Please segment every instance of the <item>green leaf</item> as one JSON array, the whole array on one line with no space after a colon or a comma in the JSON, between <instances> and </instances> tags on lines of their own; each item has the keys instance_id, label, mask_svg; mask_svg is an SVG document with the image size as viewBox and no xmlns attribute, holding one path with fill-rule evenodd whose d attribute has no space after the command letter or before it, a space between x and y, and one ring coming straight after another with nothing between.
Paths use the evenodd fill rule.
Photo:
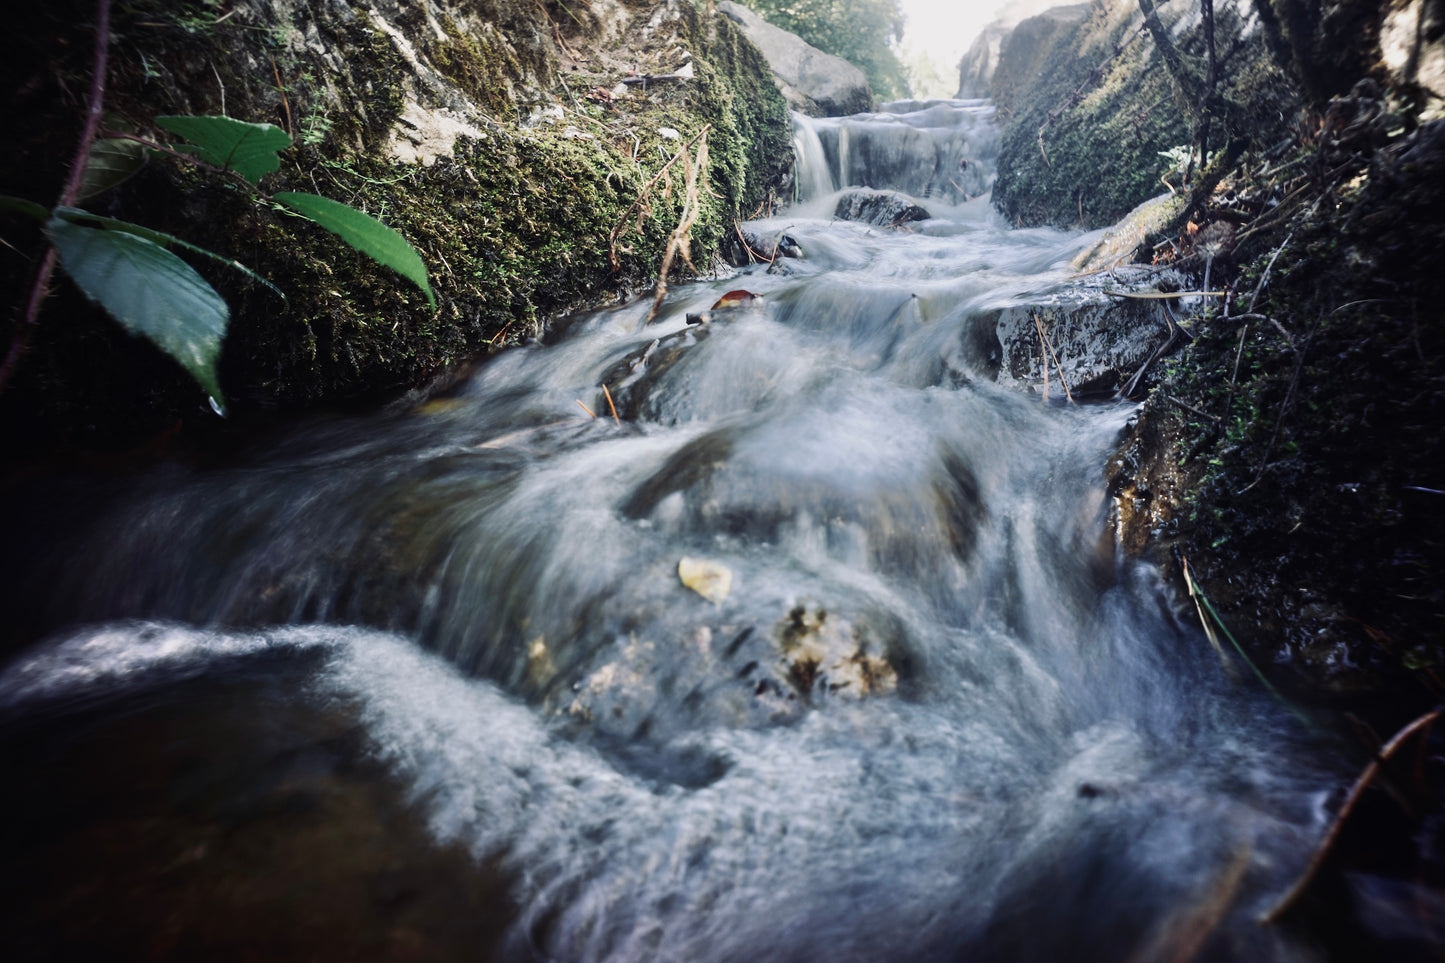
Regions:
<instances>
[{"instance_id":1,"label":"green leaf","mask_svg":"<svg viewBox=\"0 0 1445 963\"><path fill-rule=\"evenodd\" d=\"M429 284L427 268L415 248L401 235L378 220L348 205L313 194L290 192L281 192L272 196L276 201L336 234L348 244L416 284L425 295L430 306L435 310L436 302Z\"/></svg>"},{"instance_id":2,"label":"green leaf","mask_svg":"<svg viewBox=\"0 0 1445 963\"><path fill-rule=\"evenodd\" d=\"M10 212L24 215L43 222L49 219L51 215L50 211L41 205L32 201L8 195L0 195L0 212Z\"/></svg>"},{"instance_id":3,"label":"green leaf","mask_svg":"<svg viewBox=\"0 0 1445 963\"><path fill-rule=\"evenodd\" d=\"M132 140L117 138L95 140L89 151L78 197L83 200L93 197L120 184L135 174L146 162L146 150L144 146Z\"/></svg>"},{"instance_id":4,"label":"green leaf","mask_svg":"<svg viewBox=\"0 0 1445 963\"><path fill-rule=\"evenodd\" d=\"M229 318L229 308L215 290L188 265L156 243L132 233L85 227L57 217L48 222L45 229L60 255L62 267L88 297L99 304L128 330L145 336L178 361L215 400L223 399L215 369Z\"/></svg>"},{"instance_id":5,"label":"green leaf","mask_svg":"<svg viewBox=\"0 0 1445 963\"><path fill-rule=\"evenodd\" d=\"M272 124L254 124L223 116L164 115L156 118L156 123L166 130L184 138L194 145L200 159L214 166L236 171L255 186L261 177L280 169L277 152L291 146L292 140L284 131Z\"/></svg>"},{"instance_id":6,"label":"green leaf","mask_svg":"<svg viewBox=\"0 0 1445 963\"><path fill-rule=\"evenodd\" d=\"M263 285L285 301L285 294L277 286L242 263L169 234L131 222L97 215L81 209L70 207L56 207L54 216L73 223L89 224L107 229L130 233L166 247L176 247L204 257L238 272Z\"/></svg>"}]
</instances>

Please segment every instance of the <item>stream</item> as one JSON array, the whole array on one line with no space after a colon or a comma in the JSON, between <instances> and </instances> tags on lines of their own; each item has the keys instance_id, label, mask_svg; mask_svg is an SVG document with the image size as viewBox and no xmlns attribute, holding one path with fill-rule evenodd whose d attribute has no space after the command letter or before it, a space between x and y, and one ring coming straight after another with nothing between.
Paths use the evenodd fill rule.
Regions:
<instances>
[{"instance_id":1,"label":"stream","mask_svg":"<svg viewBox=\"0 0 1445 963\"><path fill-rule=\"evenodd\" d=\"M941 101L798 125L799 201L744 228L777 255L728 277L675 286L652 325L648 299L559 321L540 343L500 354L443 396L362 416L315 418L216 463L168 462L94 493L57 487L52 500L80 518L28 551L26 595L49 637L0 669L0 730L14 810L1 835L0 925L15 959L419 959L736 961L1322 959L1331 955L1304 931L1256 922L1302 872L1350 776L1333 745L1216 652L1156 571L1116 554L1102 469L1137 405L996 384L999 345L982 319L1062 282L1095 235L1004 227L987 201L997 135L987 103ZM933 216L897 228L832 218L843 184L904 191ZM713 309L735 289L758 296Z\"/></svg>"}]
</instances>

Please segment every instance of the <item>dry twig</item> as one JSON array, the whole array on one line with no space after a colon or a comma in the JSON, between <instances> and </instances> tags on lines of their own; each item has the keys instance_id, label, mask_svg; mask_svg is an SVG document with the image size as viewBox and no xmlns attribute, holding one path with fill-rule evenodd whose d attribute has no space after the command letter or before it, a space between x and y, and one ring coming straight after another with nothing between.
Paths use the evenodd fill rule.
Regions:
<instances>
[{"instance_id":1,"label":"dry twig","mask_svg":"<svg viewBox=\"0 0 1445 963\"><path fill-rule=\"evenodd\" d=\"M1073 403L1072 395L1061 366L1050 340L1047 335L1039 315L1035 312L1030 312L1033 319L1041 341L1047 350L1049 356L1053 361L1068 402ZM1045 376L1047 388L1047 364L1045 364Z\"/></svg>"},{"instance_id":2,"label":"dry twig","mask_svg":"<svg viewBox=\"0 0 1445 963\"><path fill-rule=\"evenodd\" d=\"M1345 824L1364 792L1374 780L1383 766L1404 744L1411 736L1433 724L1445 710L1436 709L1416 719L1403 728L1384 745L1356 780L1330 827L1318 846L1312 859L1294 885L1259 920L1260 924L1269 925L1281 918L1307 890L1327 859Z\"/></svg>"},{"instance_id":3,"label":"dry twig","mask_svg":"<svg viewBox=\"0 0 1445 963\"><path fill-rule=\"evenodd\" d=\"M643 187L634 201L610 233L608 254L611 267L614 272L621 271L621 264L617 254L617 241L635 213L639 215L639 222L645 213L644 207L648 202L651 192L658 182L663 179L671 165L681 159L691 146L705 137L711 125L706 125L702 131L675 153Z\"/></svg>"},{"instance_id":4,"label":"dry twig","mask_svg":"<svg viewBox=\"0 0 1445 963\"><path fill-rule=\"evenodd\" d=\"M617 425L620 426L620 419L608 386L604 383L602 388L606 401L612 417Z\"/></svg>"},{"instance_id":5,"label":"dry twig","mask_svg":"<svg viewBox=\"0 0 1445 963\"><path fill-rule=\"evenodd\" d=\"M646 320L650 324L659 312L668 288L667 279L674 257L679 254L691 270L697 271L690 258L690 232L701 212L698 184L699 172L705 173L707 165L707 127L692 141L699 146L695 162L685 145L678 151L683 160L685 174L684 201L678 224L671 233L659 272L653 303Z\"/></svg>"}]
</instances>

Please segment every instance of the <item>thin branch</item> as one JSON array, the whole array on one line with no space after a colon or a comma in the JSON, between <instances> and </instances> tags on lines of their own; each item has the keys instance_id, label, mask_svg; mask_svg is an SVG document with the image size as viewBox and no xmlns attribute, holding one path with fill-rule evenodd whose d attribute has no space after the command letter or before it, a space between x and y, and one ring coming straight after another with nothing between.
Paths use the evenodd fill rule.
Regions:
<instances>
[{"instance_id":1,"label":"thin branch","mask_svg":"<svg viewBox=\"0 0 1445 963\"><path fill-rule=\"evenodd\" d=\"M1241 328L1236 354L1228 388L1224 413L1220 421L1220 425L1227 425L1236 391L1237 379L1250 321L1246 320ZM1252 317L1246 314L1245 318Z\"/></svg>"},{"instance_id":2,"label":"thin branch","mask_svg":"<svg viewBox=\"0 0 1445 963\"><path fill-rule=\"evenodd\" d=\"M741 230L737 219L734 219L734 226L737 237L751 260L760 260L772 263L774 258L754 250Z\"/></svg>"},{"instance_id":3,"label":"thin branch","mask_svg":"<svg viewBox=\"0 0 1445 963\"><path fill-rule=\"evenodd\" d=\"M1246 313L1250 314L1254 313L1257 301L1269 277L1271 271L1276 261L1286 248L1293 236L1292 230L1280 245L1273 253L1264 270L1252 294Z\"/></svg>"},{"instance_id":4,"label":"thin branch","mask_svg":"<svg viewBox=\"0 0 1445 963\"><path fill-rule=\"evenodd\" d=\"M602 387L607 404L612 417L615 423L620 427L620 419L614 402L607 384L603 383Z\"/></svg>"},{"instance_id":5,"label":"thin branch","mask_svg":"<svg viewBox=\"0 0 1445 963\"><path fill-rule=\"evenodd\" d=\"M1364 792L1373 781L1383 766L1405 743L1411 736L1433 724L1445 711L1438 708L1416 719L1403 728L1386 744L1358 777L1307 867L1292 887L1258 921L1264 925L1273 924L1286 913L1310 886L1330 854L1348 818L1354 810Z\"/></svg>"},{"instance_id":6,"label":"thin branch","mask_svg":"<svg viewBox=\"0 0 1445 963\"><path fill-rule=\"evenodd\" d=\"M661 180L672 164L679 160L690 147L707 134L711 125L705 125L700 133L676 152L645 185L609 235L609 261L614 272L621 271L621 265L616 253L616 243L629 222L633 214L639 211L650 195L652 188Z\"/></svg>"},{"instance_id":7,"label":"thin branch","mask_svg":"<svg viewBox=\"0 0 1445 963\"><path fill-rule=\"evenodd\" d=\"M1153 38L1169 72L1184 93L1186 103L1197 121L1199 105L1202 101L1196 81L1186 70L1179 52L1159 18L1153 0L1137 0L1139 8L1144 16L1144 23Z\"/></svg>"},{"instance_id":8,"label":"thin branch","mask_svg":"<svg viewBox=\"0 0 1445 963\"><path fill-rule=\"evenodd\" d=\"M288 136L294 140L295 135L292 115L285 89L279 70L274 59L268 52L268 58L272 67L276 88L280 97L286 121L286 128Z\"/></svg>"},{"instance_id":9,"label":"thin branch","mask_svg":"<svg viewBox=\"0 0 1445 963\"><path fill-rule=\"evenodd\" d=\"M1163 395L1168 401L1186 411L1200 417L1219 425L1223 424L1222 419L1193 406L1170 394Z\"/></svg>"},{"instance_id":10,"label":"thin branch","mask_svg":"<svg viewBox=\"0 0 1445 963\"><path fill-rule=\"evenodd\" d=\"M56 206L72 207L79 196L91 148L95 141L104 109L104 98L108 67L111 0L98 0L91 84L87 102L85 121L68 177ZM10 346L0 370L0 391L8 383L28 345L30 335L38 324L40 310L50 293L50 285L58 259L54 246L47 246L47 251L41 262L27 298L24 314L14 328Z\"/></svg>"},{"instance_id":11,"label":"thin branch","mask_svg":"<svg viewBox=\"0 0 1445 963\"><path fill-rule=\"evenodd\" d=\"M1073 403L1071 392L1064 375L1062 367L1054 351L1052 344L1045 331L1041 320L1037 313L1033 313L1033 318L1040 337L1047 349L1049 356L1052 358L1067 399L1069 403Z\"/></svg>"},{"instance_id":12,"label":"thin branch","mask_svg":"<svg viewBox=\"0 0 1445 963\"><path fill-rule=\"evenodd\" d=\"M1110 289L1104 289L1103 294L1124 298L1143 300L1171 300L1195 297L1223 297L1227 295L1228 291L1211 291L1207 290L1179 292L1161 292L1157 291L1143 292L1134 292Z\"/></svg>"},{"instance_id":13,"label":"thin branch","mask_svg":"<svg viewBox=\"0 0 1445 963\"><path fill-rule=\"evenodd\" d=\"M653 303L645 322L649 324L653 322L660 310L668 289L668 277L675 255L680 254L687 265L696 273L696 267L692 264L690 256L690 232L701 212L698 184L699 171L705 176L708 162L707 127L694 141L698 144L698 154L695 162L685 146L680 150L684 160L685 178L683 207L677 225L670 235L659 273Z\"/></svg>"},{"instance_id":14,"label":"thin branch","mask_svg":"<svg viewBox=\"0 0 1445 963\"><path fill-rule=\"evenodd\" d=\"M1262 479L1269 466L1269 461L1279 437L1283 423L1297 390L1306 354L1319 327L1322 317L1312 327L1303 345L1297 351L1290 384L1285 397L1281 403L1278 417L1255 477L1252 482L1235 494L1243 495L1257 485Z\"/></svg>"}]
</instances>

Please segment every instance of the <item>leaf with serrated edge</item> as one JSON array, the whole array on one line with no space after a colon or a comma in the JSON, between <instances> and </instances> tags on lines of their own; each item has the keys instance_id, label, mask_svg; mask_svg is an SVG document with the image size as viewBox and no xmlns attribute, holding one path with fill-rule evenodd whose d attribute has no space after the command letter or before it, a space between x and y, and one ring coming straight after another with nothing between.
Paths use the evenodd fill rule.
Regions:
<instances>
[{"instance_id":1,"label":"leaf with serrated edge","mask_svg":"<svg viewBox=\"0 0 1445 963\"><path fill-rule=\"evenodd\" d=\"M431 308L437 307L429 284L427 268L415 248L401 235L378 220L348 205L313 194L290 192L281 192L272 196L276 201L334 233L351 246L416 284L425 295Z\"/></svg>"},{"instance_id":2,"label":"leaf with serrated edge","mask_svg":"<svg viewBox=\"0 0 1445 963\"><path fill-rule=\"evenodd\" d=\"M213 398L223 400L215 368L229 319L229 307L214 289L183 261L156 243L134 234L83 227L55 217L46 224L47 233L60 255L62 267L80 289L126 328L146 337L178 361Z\"/></svg>"},{"instance_id":3,"label":"leaf with serrated edge","mask_svg":"<svg viewBox=\"0 0 1445 963\"><path fill-rule=\"evenodd\" d=\"M279 169L277 152L292 146L291 138L276 125L250 123L223 116L164 115L156 117L156 123L167 131L185 138L196 147L199 158L211 165L235 171L254 185L264 176Z\"/></svg>"},{"instance_id":4,"label":"leaf with serrated edge","mask_svg":"<svg viewBox=\"0 0 1445 963\"><path fill-rule=\"evenodd\" d=\"M144 146L134 141L120 138L97 139L89 150L78 198L85 200L107 191L133 176L145 164L146 154Z\"/></svg>"},{"instance_id":5,"label":"leaf with serrated edge","mask_svg":"<svg viewBox=\"0 0 1445 963\"><path fill-rule=\"evenodd\" d=\"M139 236L165 247L177 247L232 269L265 286L282 299L286 300L284 292L273 283L242 263L164 232L131 222L99 215L77 208L62 206L54 209L54 216L74 223L89 224L109 230L121 231Z\"/></svg>"}]
</instances>

